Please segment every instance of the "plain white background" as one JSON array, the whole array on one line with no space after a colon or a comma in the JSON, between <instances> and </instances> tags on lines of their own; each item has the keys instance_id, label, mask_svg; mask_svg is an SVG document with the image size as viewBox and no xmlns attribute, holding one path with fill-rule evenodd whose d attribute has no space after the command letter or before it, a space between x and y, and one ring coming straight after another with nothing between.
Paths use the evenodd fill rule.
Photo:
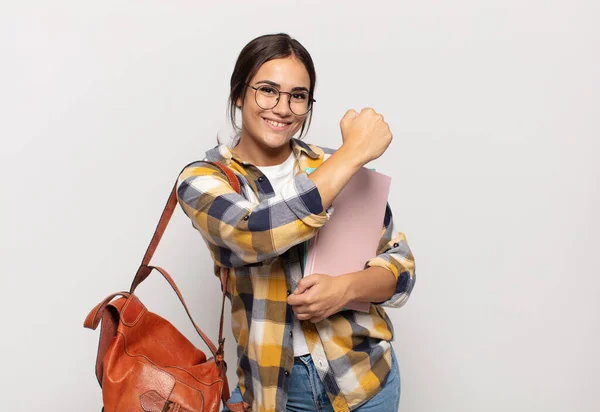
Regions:
<instances>
[{"instance_id":1,"label":"plain white background","mask_svg":"<svg viewBox=\"0 0 600 412\"><path fill-rule=\"evenodd\" d=\"M314 119L307 141L330 147L340 146L339 120L347 109L371 106L383 113L395 136L391 147L373 166L393 177L391 203L398 229L406 234L417 260L417 285L406 307L388 311L396 326L396 347L402 374L401 411L597 411L600 364L599 176L600 130L600 7L598 1L366 1L291 2L115 1L89 2L59 0L3 4L0 14L0 74L2 212L0 216L2 267L1 409L21 411L101 411L101 393L93 373L98 334L81 325L89 310L111 292L128 289L179 169L215 145L217 133L227 141L226 105L229 77L241 47L260 34L284 31L299 39L313 55L318 75ZM211 337L216 337L219 286L201 238L179 208L154 262L167 268L177 280L198 322ZM154 276L139 288L141 299L201 345L165 281ZM235 346L228 327L227 358L234 365Z\"/></svg>"}]
</instances>

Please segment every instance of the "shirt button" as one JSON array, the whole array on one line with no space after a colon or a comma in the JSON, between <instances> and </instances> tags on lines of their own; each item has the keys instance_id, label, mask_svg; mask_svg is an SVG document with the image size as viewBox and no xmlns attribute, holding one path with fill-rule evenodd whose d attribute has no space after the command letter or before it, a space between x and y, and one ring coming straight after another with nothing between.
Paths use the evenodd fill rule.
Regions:
<instances>
[{"instance_id":1,"label":"shirt button","mask_svg":"<svg viewBox=\"0 0 600 412\"><path fill-rule=\"evenodd\" d=\"M285 376L289 376L289 371L285 370L284 373Z\"/></svg>"},{"instance_id":2,"label":"shirt button","mask_svg":"<svg viewBox=\"0 0 600 412\"><path fill-rule=\"evenodd\" d=\"M394 243L393 247L395 248L399 247L399 243Z\"/></svg>"},{"instance_id":3,"label":"shirt button","mask_svg":"<svg viewBox=\"0 0 600 412\"><path fill-rule=\"evenodd\" d=\"M249 219L249 215L245 215L247 216L244 216L243 220L247 221Z\"/></svg>"},{"instance_id":4,"label":"shirt button","mask_svg":"<svg viewBox=\"0 0 600 412\"><path fill-rule=\"evenodd\" d=\"M293 331L290 330L289 333L290 336L293 336Z\"/></svg>"},{"instance_id":5,"label":"shirt button","mask_svg":"<svg viewBox=\"0 0 600 412\"><path fill-rule=\"evenodd\" d=\"M258 182L263 182L264 180L264 176L263 178L262 176L258 178Z\"/></svg>"}]
</instances>

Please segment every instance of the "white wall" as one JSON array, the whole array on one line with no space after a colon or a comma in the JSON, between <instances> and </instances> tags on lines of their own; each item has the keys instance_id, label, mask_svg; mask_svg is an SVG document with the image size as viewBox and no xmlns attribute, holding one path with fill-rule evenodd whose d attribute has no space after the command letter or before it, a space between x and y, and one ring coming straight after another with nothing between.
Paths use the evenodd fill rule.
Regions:
<instances>
[{"instance_id":1,"label":"white wall","mask_svg":"<svg viewBox=\"0 0 600 412\"><path fill-rule=\"evenodd\" d=\"M318 75L315 115L308 141L336 148L341 142L338 123L346 109L372 106L384 114L396 136L388 152L373 165L394 178L390 201L399 227L405 232L416 256L418 281L406 307L389 311L397 329L396 347L403 381L401 411L597 411L600 380L599 239L600 67L600 9L598 1L504 1L289 2L113 1L89 2L58 0L51 2L7 2L0 9L0 75L2 212L0 216L2 263L1 409L23 411L100 411L101 395L93 373L98 333L81 328L86 313L109 293L128 288L179 169L215 144L217 133L227 134L225 115L228 82L237 54L248 41L261 34L284 31L299 39L313 55ZM200 325L216 337L219 285L211 274L210 258L201 239L179 209L154 262L171 270ZM140 288L140 295L149 308L164 315L199 343L172 293L156 275ZM233 363L236 349L228 329L227 357Z\"/></svg>"}]
</instances>

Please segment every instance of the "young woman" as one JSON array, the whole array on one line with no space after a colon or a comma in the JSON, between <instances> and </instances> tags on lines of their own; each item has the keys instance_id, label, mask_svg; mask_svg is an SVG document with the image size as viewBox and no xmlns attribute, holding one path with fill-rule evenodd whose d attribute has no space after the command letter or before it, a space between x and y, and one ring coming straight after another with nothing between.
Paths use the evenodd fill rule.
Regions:
<instances>
[{"instance_id":1,"label":"young woman","mask_svg":"<svg viewBox=\"0 0 600 412\"><path fill-rule=\"evenodd\" d=\"M284 34L262 36L251 41L240 53L231 78L230 99L230 118L239 132L232 146L221 144L207 152L204 160L192 164L181 173L178 186L178 201L207 244L215 264L215 274L220 277L229 267L228 293L232 303L232 330L237 343L237 384L229 403L244 401L255 411L397 411L400 393L400 376L392 347L393 327L383 307L399 307L405 303L415 283L414 260L403 233L394 234L391 210L386 210L378 254L366 263L365 270L336 277L318 273L303 277L304 242L312 238L333 212L332 202L355 173L368 162L381 156L391 142L392 135L382 116L371 109L364 109L359 113L350 109L340 121L343 145L335 151L308 144L294 137L299 131L300 137L308 130L313 107L316 76L311 56L299 42ZM241 195L234 191L222 171L206 161L220 161L236 174L242 186ZM369 314L342 309L348 301L372 302ZM237 114L241 114L241 129L236 126ZM306 168L317 168L309 176Z\"/></svg>"}]
</instances>

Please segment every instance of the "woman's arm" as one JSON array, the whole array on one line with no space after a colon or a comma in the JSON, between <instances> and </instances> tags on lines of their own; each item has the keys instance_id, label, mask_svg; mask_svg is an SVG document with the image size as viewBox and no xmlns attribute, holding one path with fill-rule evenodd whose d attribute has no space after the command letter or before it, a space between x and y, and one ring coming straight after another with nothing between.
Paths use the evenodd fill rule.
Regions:
<instances>
[{"instance_id":1,"label":"woman's arm","mask_svg":"<svg viewBox=\"0 0 600 412\"><path fill-rule=\"evenodd\" d=\"M414 258L403 233L393 236L394 228L391 210L388 204L386 210L382 234L378 248L378 255L367 262L364 270L333 277L326 274L314 274L301 279L296 290L288 299L299 319L317 322L336 313L346 306L349 301L363 301L389 307L399 307L406 303L415 283L415 265Z\"/></svg>"},{"instance_id":2,"label":"woman's arm","mask_svg":"<svg viewBox=\"0 0 600 412\"><path fill-rule=\"evenodd\" d=\"M346 274L341 277L342 281L346 283L345 287L348 301L375 302L382 302L387 300L394 294L397 284L397 280L391 271L385 268L373 266L361 271Z\"/></svg>"},{"instance_id":3,"label":"woman's arm","mask_svg":"<svg viewBox=\"0 0 600 412\"><path fill-rule=\"evenodd\" d=\"M371 109L363 109L360 114L352 110L348 111L340 123L344 142L340 148L308 177L304 172L284 186L281 193L258 204L253 204L234 191L221 171L210 163L200 162L190 165L180 174L177 194L180 205L211 248L212 257L219 266L234 267L255 263L281 255L290 248L311 238L321 226L325 224L329 217L326 211L349 180L365 163L380 156L390 144L392 136L382 116Z\"/></svg>"},{"instance_id":4,"label":"woman's arm","mask_svg":"<svg viewBox=\"0 0 600 412\"><path fill-rule=\"evenodd\" d=\"M375 304L388 307L400 307L406 303L413 289L416 280L415 261L414 257L405 237L404 233L395 231L391 209L388 203L386 210L382 232L382 236L379 243L377 255L366 263L367 270L370 268L380 268L391 272L395 280L395 288L392 294L386 298L369 299L359 296L357 300L369 301Z\"/></svg>"},{"instance_id":5,"label":"woman's arm","mask_svg":"<svg viewBox=\"0 0 600 412\"><path fill-rule=\"evenodd\" d=\"M180 176L177 193L180 205L208 244L215 261L220 266L233 267L260 262L281 254L293 246L311 238L319 227L326 223L328 216L322 206L319 191L313 182L303 173L298 175L284 187L281 193L267 200L254 204L233 190L227 179L217 167L207 162L198 162L187 167Z\"/></svg>"}]
</instances>

